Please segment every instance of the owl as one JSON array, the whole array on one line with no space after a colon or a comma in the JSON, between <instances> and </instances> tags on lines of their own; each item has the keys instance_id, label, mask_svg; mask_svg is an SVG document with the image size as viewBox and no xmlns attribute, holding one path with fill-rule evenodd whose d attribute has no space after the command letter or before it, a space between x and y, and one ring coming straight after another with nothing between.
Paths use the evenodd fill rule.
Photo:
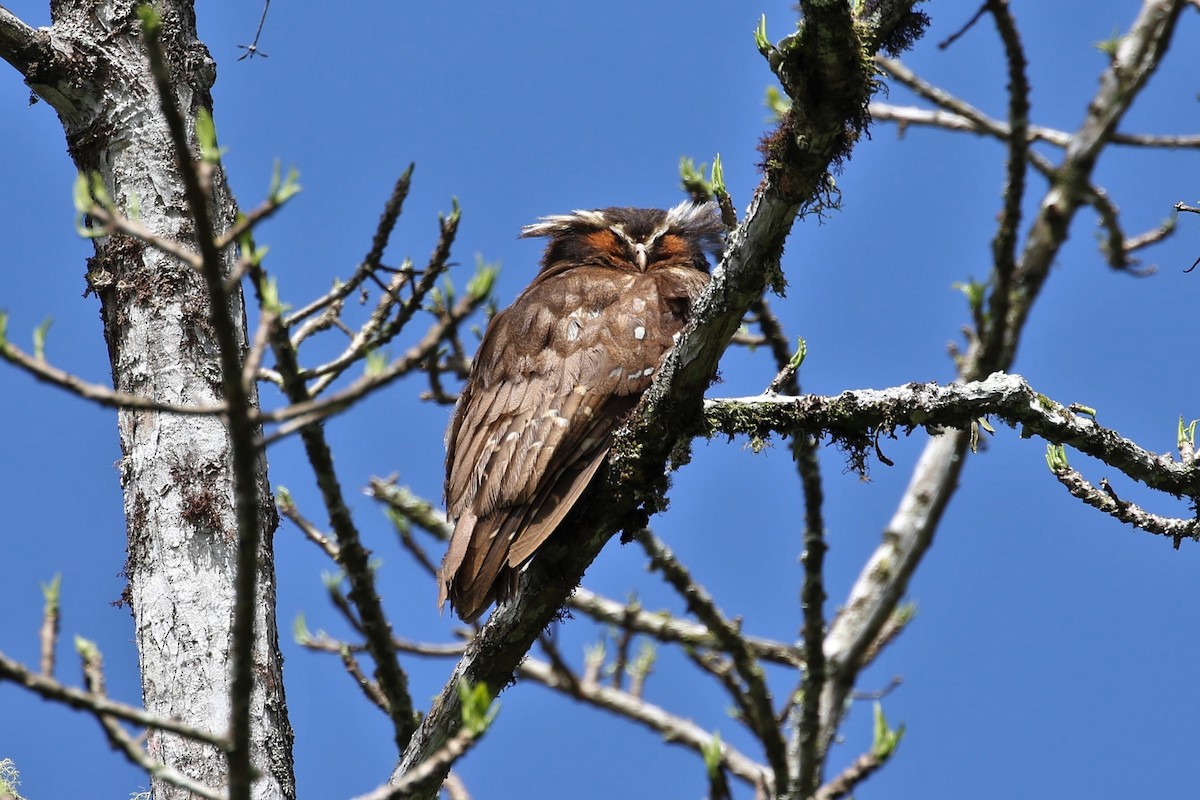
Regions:
<instances>
[{"instance_id":1,"label":"owl","mask_svg":"<svg viewBox=\"0 0 1200 800\"><path fill-rule=\"evenodd\" d=\"M724 230L716 204L687 202L669 209L608 208L547 217L523 229L521 236L549 239L538 274L510 307L495 316L487 328L447 432L445 499L454 530L439 575L439 608L448 600L461 619L473 622L492 602L509 598L515 590L520 572L573 507L607 456L615 429L637 403L689 318L691 307L709 280L707 254L719 251Z\"/></svg>"}]
</instances>

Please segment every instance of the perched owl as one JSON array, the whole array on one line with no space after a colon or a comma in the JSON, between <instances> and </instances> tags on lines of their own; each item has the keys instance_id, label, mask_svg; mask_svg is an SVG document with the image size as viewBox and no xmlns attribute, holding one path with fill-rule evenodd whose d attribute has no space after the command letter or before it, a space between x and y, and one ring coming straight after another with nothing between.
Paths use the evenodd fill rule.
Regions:
<instances>
[{"instance_id":1,"label":"perched owl","mask_svg":"<svg viewBox=\"0 0 1200 800\"><path fill-rule=\"evenodd\" d=\"M647 389L709 278L706 254L720 248L723 228L716 204L686 202L668 210L611 208L547 217L523 229L521 236L549 238L538 275L509 308L495 316L488 326L448 429L445 499L455 526L439 575L439 608L448 600L461 618L474 621L493 601L507 599L515 590L520 571L570 511L607 455L615 429Z\"/></svg>"}]
</instances>

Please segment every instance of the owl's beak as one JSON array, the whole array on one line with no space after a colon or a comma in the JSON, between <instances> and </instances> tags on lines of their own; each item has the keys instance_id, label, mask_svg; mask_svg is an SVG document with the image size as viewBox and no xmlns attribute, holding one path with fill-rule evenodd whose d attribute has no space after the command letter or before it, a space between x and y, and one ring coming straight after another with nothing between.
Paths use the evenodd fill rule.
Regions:
<instances>
[{"instance_id":1,"label":"owl's beak","mask_svg":"<svg viewBox=\"0 0 1200 800\"><path fill-rule=\"evenodd\" d=\"M643 243L636 243L634 247L635 258L639 268L641 271L645 271L648 261L647 246Z\"/></svg>"}]
</instances>

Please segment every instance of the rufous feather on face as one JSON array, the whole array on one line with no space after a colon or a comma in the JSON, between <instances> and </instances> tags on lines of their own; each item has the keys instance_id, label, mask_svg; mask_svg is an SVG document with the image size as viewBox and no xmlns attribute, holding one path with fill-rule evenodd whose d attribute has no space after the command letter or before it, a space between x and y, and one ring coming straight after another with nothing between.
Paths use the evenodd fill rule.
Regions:
<instances>
[{"instance_id":1,"label":"rufous feather on face","mask_svg":"<svg viewBox=\"0 0 1200 800\"><path fill-rule=\"evenodd\" d=\"M515 591L520 572L575 504L605 459L612 443L612 434L648 387L709 278L706 254L718 251L724 231L716 205L684 203L668 210L611 208L546 217L524 229L521 236L549 238L539 273L509 308L494 317L486 331L448 429L445 494L448 515L456 524L439 575L439 608L448 600L462 620L473 621L494 601L507 599Z\"/></svg>"}]
</instances>

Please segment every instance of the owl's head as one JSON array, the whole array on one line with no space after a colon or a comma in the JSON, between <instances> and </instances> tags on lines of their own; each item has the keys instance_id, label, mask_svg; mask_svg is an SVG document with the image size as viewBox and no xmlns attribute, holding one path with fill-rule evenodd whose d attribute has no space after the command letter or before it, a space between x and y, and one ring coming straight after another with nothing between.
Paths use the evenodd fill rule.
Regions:
<instances>
[{"instance_id":1,"label":"owl's head","mask_svg":"<svg viewBox=\"0 0 1200 800\"><path fill-rule=\"evenodd\" d=\"M724 230L718 207L714 202L700 203L684 202L668 210L615 207L595 210L577 210L569 214L548 216L522 229L521 238L549 237L541 269L581 265L607 266L618 269L631 269L644 272L668 266L686 266L706 272L710 269L706 254L717 254L722 246Z\"/></svg>"}]
</instances>

